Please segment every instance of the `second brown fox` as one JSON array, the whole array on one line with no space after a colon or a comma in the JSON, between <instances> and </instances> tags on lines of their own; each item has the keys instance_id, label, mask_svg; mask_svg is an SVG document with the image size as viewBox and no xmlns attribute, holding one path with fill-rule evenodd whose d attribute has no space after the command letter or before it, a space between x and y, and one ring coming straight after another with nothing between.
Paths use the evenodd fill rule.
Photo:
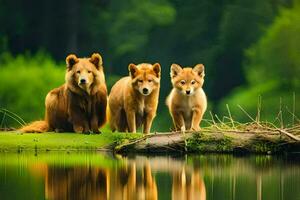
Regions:
<instances>
[{"instance_id":1,"label":"second brown fox","mask_svg":"<svg viewBox=\"0 0 300 200\"><path fill-rule=\"evenodd\" d=\"M109 121L112 131L127 132L127 131L131 132L136 133L138 127L143 124L143 133L150 133L152 122L156 114L158 103L158 99L159 95L161 70L160 64L156 63L152 65L147 63L143 63L138 65L130 64L128 68L130 75L121 79L115 83L111 90L109 97L108 105L109 115Z\"/></svg>"}]
</instances>

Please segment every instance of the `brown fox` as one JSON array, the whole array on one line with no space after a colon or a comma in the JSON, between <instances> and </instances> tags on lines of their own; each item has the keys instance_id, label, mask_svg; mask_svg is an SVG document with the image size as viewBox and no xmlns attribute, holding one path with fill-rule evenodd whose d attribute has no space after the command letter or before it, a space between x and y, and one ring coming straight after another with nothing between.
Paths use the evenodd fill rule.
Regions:
<instances>
[{"instance_id":1,"label":"brown fox","mask_svg":"<svg viewBox=\"0 0 300 200\"><path fill-rule=\"evenodd\" d=\"M173 88L170 94L167 98L166 103L169 109L169 111L172 117L175 128L177 130L185 131L186 130L200 130L200 123L205 112L207 107L207 101L206 96L202 88L204 81L204 64L198 64L193 68L187 67L183 68L177 64L171 64L171 80Z\"/></svg>"},{"instance_id":2,"label":"brown fox","mask_svg":"<svg viewBox=\"0 0 300 200\"><path fill-rule=\"evenodd\" d=\"M150 133L152 122L156 114L158 103L160 84L161 69L160 64L156 63L152 65L145 63L136 65L134 64L129 64L129 76L123 78L116 82L112 88L110 93L108 102L109 120L110 126L113 131L127 132L127 131L135 133L138 127L143 124L143 133Z\"/></svg>"}]
</instances>

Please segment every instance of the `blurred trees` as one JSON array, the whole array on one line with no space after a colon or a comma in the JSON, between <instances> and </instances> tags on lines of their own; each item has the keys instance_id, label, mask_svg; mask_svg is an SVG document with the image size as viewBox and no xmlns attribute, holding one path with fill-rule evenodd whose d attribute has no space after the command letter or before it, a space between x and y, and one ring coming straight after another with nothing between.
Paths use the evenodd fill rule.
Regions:
<instances>
[{"instance_id":1,"label":"blurred trees","mask_svg":"<svg viewBox=\"0 0 300 200\"><path fill-rule=\"evenodd\" d=\"M300 77L299 79L300 70L300 4L296 2L294 8L282 10L280 14L262 37L250 48L246 52L246 60L244 63L244 68L248 82L248 86L239 89L235 91L220 104L219 109L224 111L225 104L229 103L235 107L237 103L243 106L255 117L257 107L257 99L261 94L262 108L262 114L264 119L280 122L275 117L282 114L285 123L288 124L295 122L295 118L293 114L297 115L300 111L299 103L300 99L299 93L300 87ZM234 108L237 119L241 119L246 117L243 113L237 112L237 108Z\"/></svg>"},{"instance_id":2,"label":"blurred trees","mask_svg":"<svg viewBox=\"0 0 300 200\"><path fill-rule=\"evenodd\" d=\"M247 72L247 78L252 86L254 85L273 80L280 80L281 84L287 84L293 88L296 86L300 86L300 32L300 4L296 4L294 8L290 9L284 9L267 31L259 41L248 50L246 54L248 59L244 67Z\"/></svg>"},{"instance_id":3,"label":"blurred trees","mask_svg":"<svg viewBox=\"0 0 300 200\"><path fill-rule=\"evenodd\" d=\"M5 108L17 114L27 122L34 119L44 119L45 98L50 89L57 87L64 83L64 73L65 69L64 65L58 65L48 56L41 52L34 56L28 55L22 55L14 57L8 54L2 54L0 60L1 64L0 71L1 76L0 85L0 108ZM4 123L4 125L15 126L19 125L8 117L3 116L3 113L0 113L0 123Z\"/></svg>"},{"instance_id":4,"label":"blurred trees","mask_svg":"<svg viewBox=\"0 0 300 200\"><path fill-rule=\"evenodd\" d=\"M187 1L177 0L129 0L125 1L107 0L55 0L49 1L27 0L0 0L0 20L1 24L0 37L2 46L6 45L6 49L14 54L23 53L27 50L34 53L43 48L58 61L64 59L68 53L76 53L82 56L88 56L94 51L102 52L106 64L107 72L120 75L127 74L127 65L131 62L161 62L164 69L163 73L168 74L170 63L177 62L183 65L191 66L201 62L207 65L207 88L210 99L216 102L227 94L235 87L245 83L245 79L241 65L244 58L244 49L257 40L267 25L271 23L280 6L286 6L290 5L290 0L224 0L220 1L212 0L191 0Z\"/></svg>"}]
</instances>

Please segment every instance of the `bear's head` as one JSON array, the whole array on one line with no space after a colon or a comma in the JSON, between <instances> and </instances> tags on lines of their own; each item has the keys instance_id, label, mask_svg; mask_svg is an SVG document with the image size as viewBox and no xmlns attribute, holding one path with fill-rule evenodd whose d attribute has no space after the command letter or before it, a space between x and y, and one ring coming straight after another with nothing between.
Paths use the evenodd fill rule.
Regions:
<instances>
[{"instance_id":1,"label":"bear's head","mask_svg":"<svg viewBox=\"0 0 300 200\"><path fill-rule=\"evenodd\" d=\"M100 86L105 86L105 79L103 71L103 63L101 55L98 53L93 53L90 58L78 58L75 54L71 54L66 57L67 70L66 75L66 80L67 86L71 91L79 94L83 94L85 92L90 95L96 93Z\"/></svg>"}]
</instances>

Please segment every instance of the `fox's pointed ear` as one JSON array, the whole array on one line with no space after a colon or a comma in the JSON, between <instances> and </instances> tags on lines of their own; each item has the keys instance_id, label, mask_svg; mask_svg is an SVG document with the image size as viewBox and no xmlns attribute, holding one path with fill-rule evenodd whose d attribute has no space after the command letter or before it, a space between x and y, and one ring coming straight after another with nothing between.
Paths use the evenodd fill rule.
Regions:
<instances>
[{"instance_id":1,"label":"fox's pointed ear","mask_svg":"<svg viewBox=\"0 0 300 200\"><path fill-rule=\"evenodd\" d=\"M193 71L197 73L199 76L203 76L204 78L204 65L202 64L197 64L193 69Z\"/></svg>"},{"instance_id":2,"label":"fox's pointed ear","mask_svg":"<svg viewBox=\"0 0 300 200\"><path fill-rule=\"evenodd\" d=\"M71 70L74 65L79 61L76 55L75 54L71 54L67 56L66 59L66 63L68 70Z\"/></svg>"},{"instance_id":3,"label":"fox's pointed ear","mask_svg":"<svg viewBox=\"0 0 300 200\"><path fill-rule=\"evenodd\" d=\"M153 63L153 70L158 78L160 78L161 72L161 67L159 63L155 63L154 65Z\"/></svg>"},{"instance_id":4,"label":"fox's pointed ear","mask_svg":"<svg viewBox=\"0 0 300 200\"><path fill-rule=\"evenodd\" d=\"M171 78L173 78L177 76L181 71L182 69L180 65L176 64L172 64L171 66L170 73Z\"/></svg>"},{"instance_id":5,"label":"fox's pointed ear","mask_svg":"<svg viewBox=\"0 0 300 200\"><path fill-rule=\"evenodd\" d=\"M98 70L101 66L102 68L103 63L101 55L98 53L93 53L90 58L89 61L95 65Z\"/></svg>"},{"instance_id":6,"label":"fox's pointed ear","mask_svg":"<svg viewBox=\"0 0 300 200\"><path fill-rule=\"evenodd\" d=\"M129 75L133 78L135 78L136 74L135 76L137 70L138 70L136 65L132 63L130 63L128 67L129 73Z\"/></svg>"}]
</instances>

